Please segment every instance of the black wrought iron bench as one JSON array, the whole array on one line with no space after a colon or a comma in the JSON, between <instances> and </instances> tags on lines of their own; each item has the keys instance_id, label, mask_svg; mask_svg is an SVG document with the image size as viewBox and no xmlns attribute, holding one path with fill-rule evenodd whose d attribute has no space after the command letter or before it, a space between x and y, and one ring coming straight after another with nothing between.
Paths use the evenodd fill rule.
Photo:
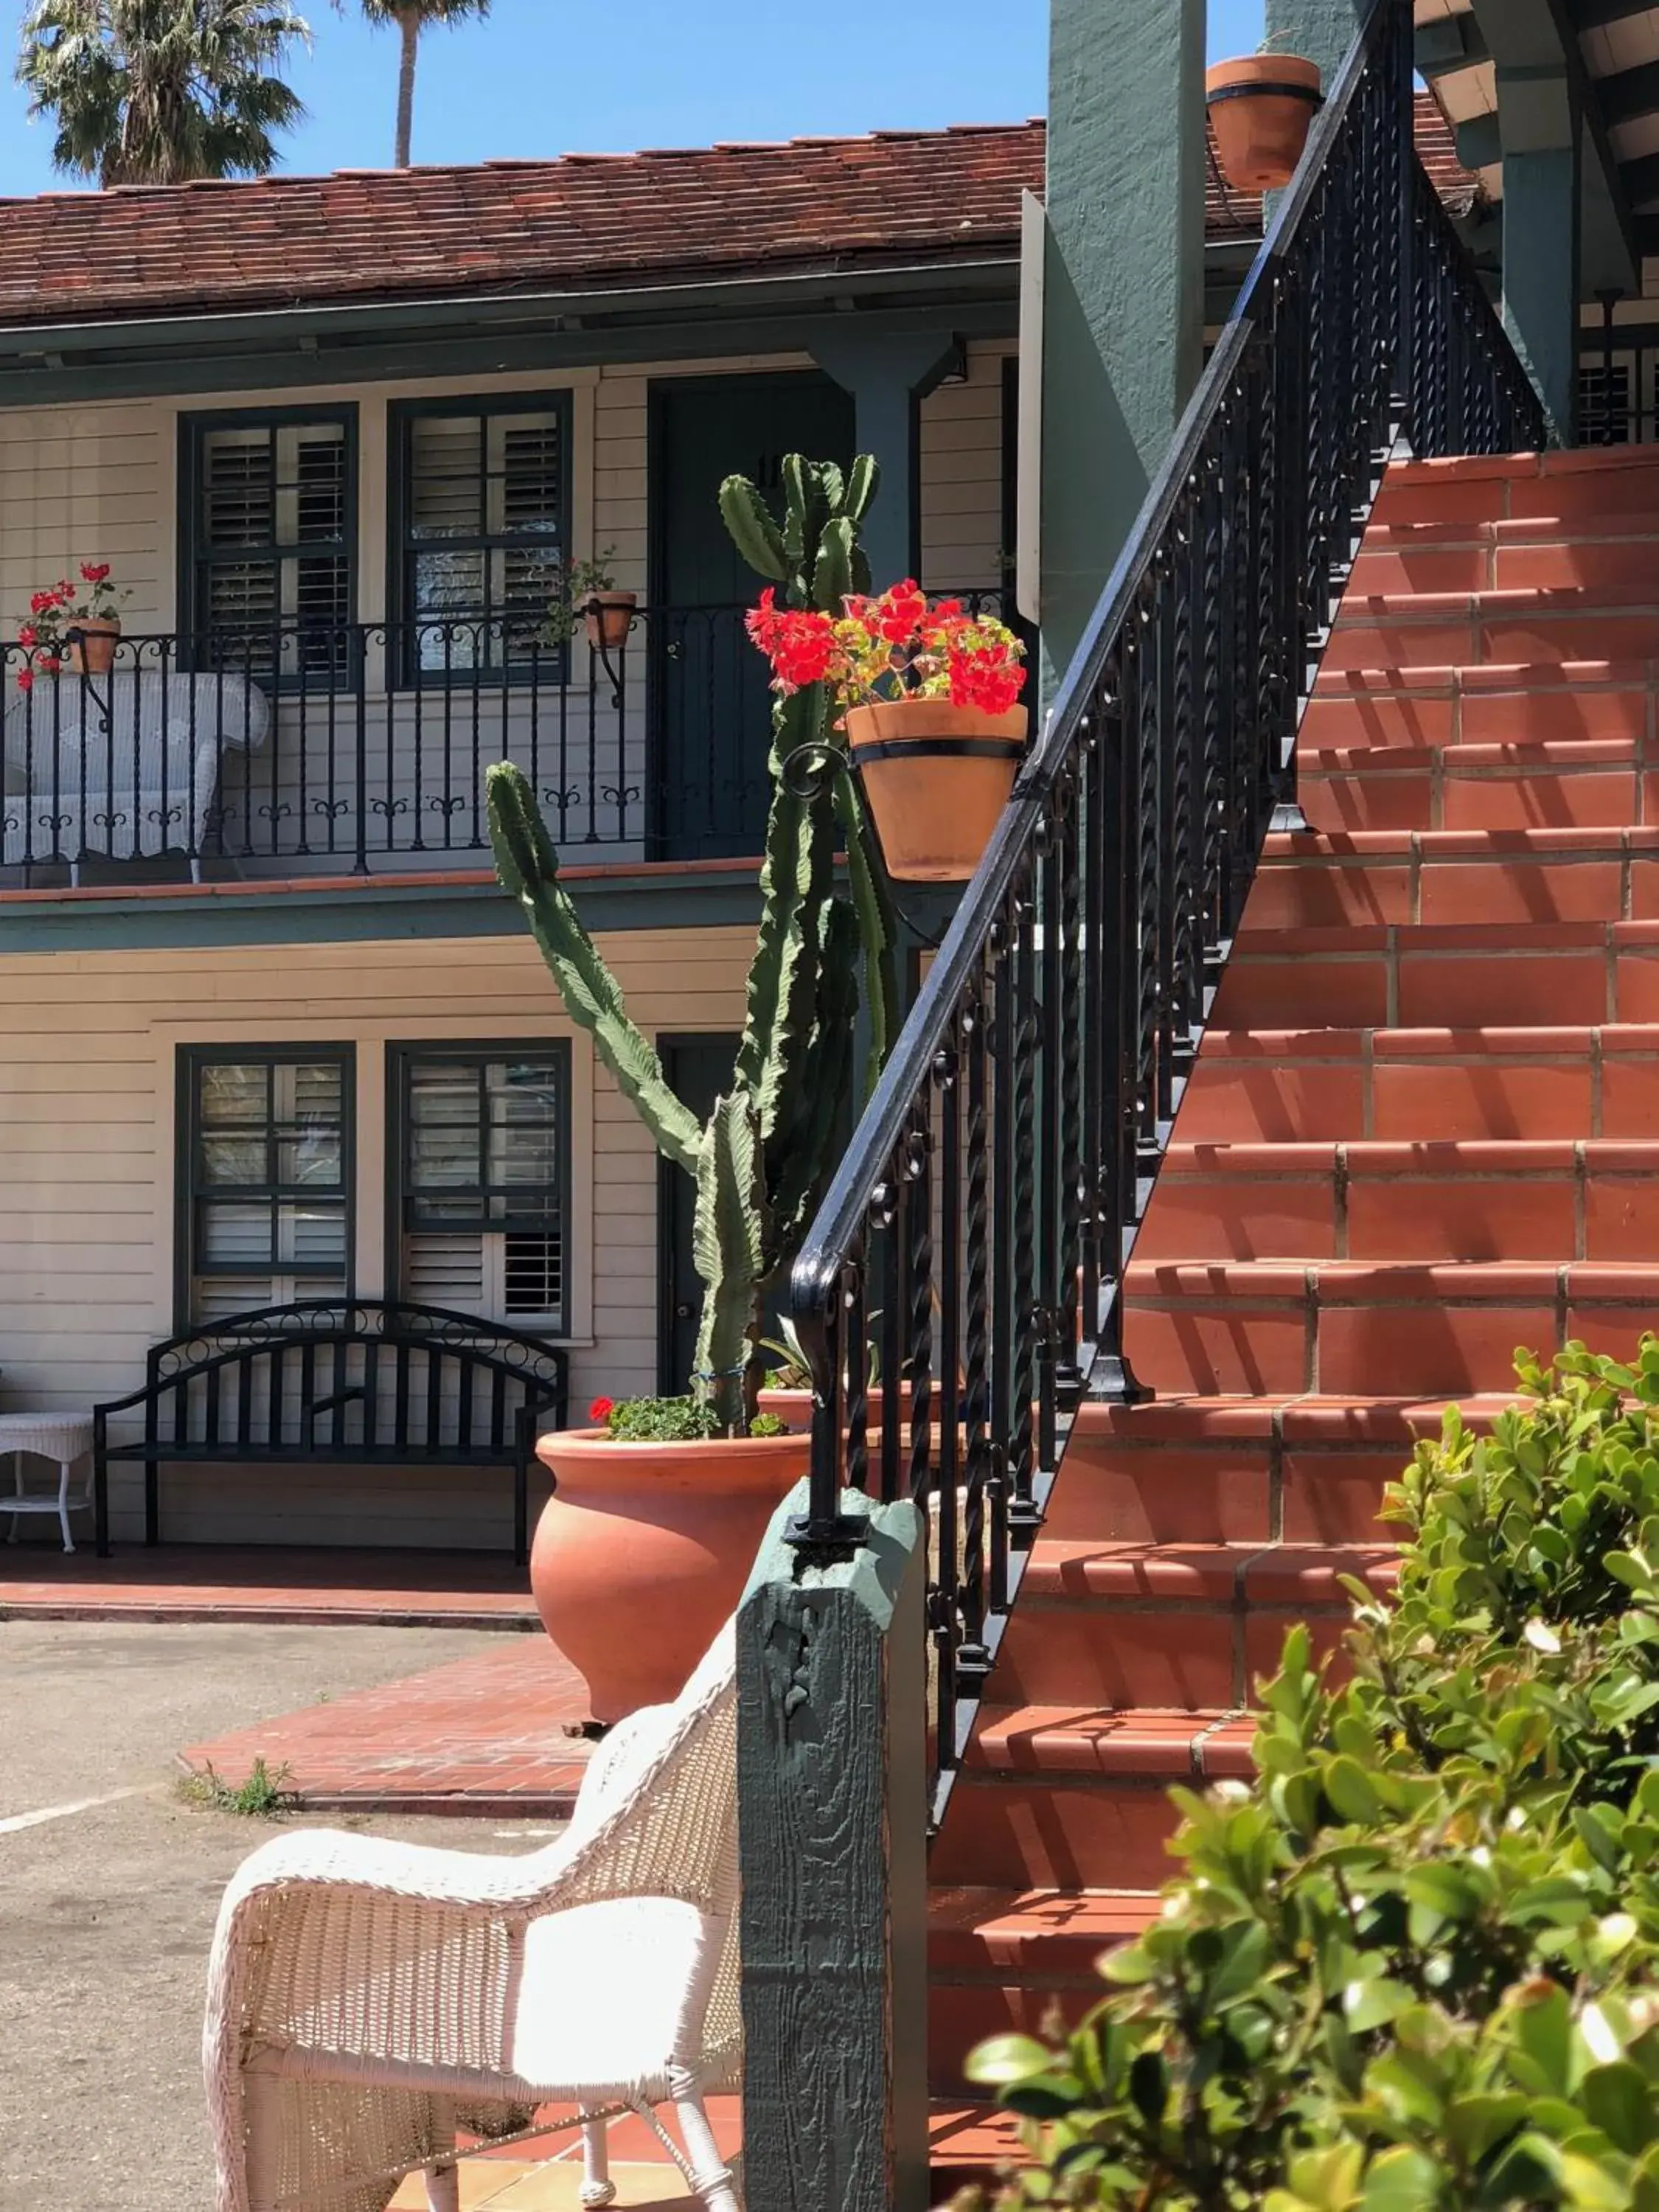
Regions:
<instances>
[{"instance_id":1,"label":"black wrought iron bench","mask_svg":"<svg viewBox=\"0 0 1659 2212\"><path fill-rule=\"evenodd\" d=\"M514 1558L528 1558L528 1472L538 1432L567 1421L568 1362L563 1351L475 1317L440 1309L370 1300L313 1301L246 1313L177 1336L149 1350L143 1388L94 1409L96 1553L109 1556L108 1468L117 1462L142 1462L145 1470L145 1543L160 1540L159 1470L163 1463L384 1465L389 1468L505 1467L514 1473ZM141 1413L142 1436L111 1437L111 1423Z\"/></svg>"}]
</instances>

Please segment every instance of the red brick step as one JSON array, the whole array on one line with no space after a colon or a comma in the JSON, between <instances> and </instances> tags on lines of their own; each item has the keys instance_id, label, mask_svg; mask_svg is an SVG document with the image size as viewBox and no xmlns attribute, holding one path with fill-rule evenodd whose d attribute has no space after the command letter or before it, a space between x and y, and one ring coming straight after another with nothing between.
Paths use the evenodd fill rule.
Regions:
<instances>
[{"instance_id":1,"label":"red brick step","mask_svg":"<svg viewBox=\"0 0 1659 2212\"><path fill-rule=\"evenodd\" d=\"M1503 831L1582 828L1620 831L1659 821L1659 780L1648 772L1642 744L1632 738L1525 744L1302 747L1298 753L1298 794L1310 823L1319 831Z\"/></svg>"}]
</instances>

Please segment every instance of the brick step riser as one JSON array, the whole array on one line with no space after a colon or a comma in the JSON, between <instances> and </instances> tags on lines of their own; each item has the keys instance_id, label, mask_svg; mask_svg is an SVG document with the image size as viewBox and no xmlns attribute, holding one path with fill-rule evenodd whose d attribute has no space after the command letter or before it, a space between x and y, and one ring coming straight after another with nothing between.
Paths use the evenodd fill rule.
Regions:
<instances>
[{"instance_id":1,"label":"brick step riser","mask_svg":"<svg viewBox=\"0 0 1659 2212\"><path fill-rule=\"evenodd\" d=\"M1312 828L1328 833L1378 831L1513 831L1553 829L1626 829L1659 822L1659 781L1633 769L1561 770L1526 776L1490 770L1460 774L1454 754L1436 747L1408 766L1390 750L1386 767L1351 766L1337 771L1304 765L1298 775L1298 794Z\"/></svg>"},{"instance_id":2,"label":"brick step riser","mask_svg":"<svg viewBox=\"0 0 1659 2212\"><path fill-rule=\"evenodd\" d=\"M1659 1139L1659 1056L1594 1054L1588 1047L1582 1054L1512 1054L1485 1059L1471 1054L1324 1059L1276 1065L1234 1056L1201 1057L1182 1104L1179 1132L1183 1142L1349 1142L1363 1140L1534 1140L1594 1139L1636 1141Z\"/></svg>"},{"instance_id":3,"label":"brick step riser","mask_svg":"<svg viewBox=\"0 0 1659 2212\"><path fill-rule=\"evenodd\" d=\"M1267 856L1258 871L1243 919L1246 929L1319 928L1393 925L1453 926L1511 922L1519 925L1659 919L1659 858L1613 852L1522 859L1419 854L1349 856L1335 854Z\"/></svg>"},{"instance_id":4,"label":"brick step riser","mask_svg":"<svg viewBox=\"0 0 1659 2212\"><path fill-rule=\"evenodd\" d=\"M1252 945L1234 951L1212 1017L1217 1026L1235 1030L1302 1027L1441 1029L1644 1024L1659 1020L1659 947L1528 945L1524 925L1517 924L1513 949L1420 949L1415 945L1273 951Z\"/></svg>"},{"instance_id":5,"label":"brick step riser","mask_svg":"<svg viewBox=\"0 0 1659 2212\"><path fill-rule=\"evenodd\" d=\"M1618 590L1631 597L1650 586L1659 556L1659 521L1643 516L1650 534L1595 538L1584 535L1548 538L1523 524L1487 527L1485 543L1476 534L1480 526L1418 526L1425 542L1411 543L1412 529L1382 530L1377 536L1406 542L1373 542L1361 551L1350 576L1349 591L1362 596L1476 593L1500 590Z\"/></svg>"},{"instance_id":6,"label":"brick step riser","mask_svg":"<svg viewBox=\"0 0 1659 2212\"><path fill-rule=\"evenodd\" d=\"M1459 1262L1525 1261L1640 1262L1659 1255L1659 1166L1646 1173L1525 1173L1497 1170L1483 1176L1364 1176L1362 1170L1279 1180L1262 1172L1259 1158L1237 1176L1162 1173L1134 1250L1137 1262L1293 1260Z\"/></svg>"},{"instance_id":7,"label":"brick step riser","mask_svg":"<svg viewBox=\"0 0 1659 2212\"><path fill-rule=\"evenodd\" d=\"M1654 758L1648 744L1655 717L1654 693L1644 671L1610 671L1602 667L1543 669L1428 667L1410 677L1392 666L1368 669L1328 664L1298 727L1299 751L1395 750L1425 757L1437 747L1455 758L1474 748L1619 746L1639 761Z\"/></svg>"},{"instance_id":8,"label":"brick step riser","mask_svg":"<svg viewBox=\"0 0 1659 2212\"><path fill-rule=\"evenodd\" d=\"M1407 468L1386 482L1370 517L1374 526L1390 528L1428 525L1557 522L1569 537L1575 528L1605 527L1612 515L1646 515L1659 510L1659 477L1644 456L1626 459L1625 466L1592 469L1576 474L1464 476L1455 480Z\"/></svg>"},{"instance_id":9,"label":"brick step riser","mask_svg":"<svg viewBox=\"0 0 1659 2212\"><path fill-rule=\"evenodd\" d=\"M1569 1340L1583 1340L1595 1350L1625 1357L1644 1329L1659 1323L1658 1275L1650 1293L1618 1298L1522 1292L1461 1304L1437 1292L1413 1300L1336 1304L1313 1294L1301 1300L1175 1294L1157 1301L1130 1289L1124 1340L1132 1367L1144 1384L1160 1394L1364 1396L1382 1389L1407 1389L1435 1399L1513 1388L1516 1347L1547 1354Z\"/></svg>"},{"instance_id":10,"label":"brick step riser","mask_svg":"<svg viewBox=\"0 0 1659 2212\"><path fill-rule=\"evenodd\" d=\"M1288 1629L1303 1623L1310 1628L1318 1650L1338 1644L1350 1614L1347 1601L1235 1605L1224 1598L1145 1604L1115 1597L1061 1601L1027 1595L1017 1608L991 1680L990 1693L998 1703L1200 1713L1227 1710L1248 1703L1255 1679L1275 1668Z\"/></svg>"},{"instance_id":11,"label":"brick step riser","mask_svg":"<svg viewBox=\"0 0 1659 2212\"><path fill-rule=\"evenodd\" d=\"M930 2090L935 2097L978 2094L963 2071L974 2046L991 2036L1011 2033L1040 2037L1056 2007L1067 2030L1076 2026L1107 1994L1102 1978L1084 1962L1080 1971L1073 1967L1064 1978L1037 1966L1025 1980L1000 1979L988 1972L984 1980L932 1981L928 1998L928 2046Z\"/></svg>"},{"instance_id":12,"label":"brick step riser","mask_svg":"<svg viewBox=\"0 0 1659 2212\"><path fill-rule=\"evenodd\" d=\"M1063 1480L1055 1486L1044 1533L1051 1540L1108 1543L1350 1546L1376 1544L1395 1534L1379 1519L1386 1486L1397 1479L1413 1455L1409 1443L1371 1450L1328 1449L1272 1442L1204 1448L1168 1444L1131 1446L1080 1437L1067 1453Z\"/></svg>"},{"instance_id":13,"label":"brick step riser","mask_svg":"<svg viewBox=\"0 0 1659 2212\"><path fill-rule=\"evenodd\" d=\"M1551 616L1496 614L1490 618L1444 619L1425 613L1422 618L1373 619L1358 606L1338 622L1321 665L1327 679L1338 672L1437 668L1547 666L1565 663L1642 661L1650 654L1659 631L1659 608L1632 611L1577 611Z\"/></svg>"},{"instance_id":14,"label":"brick step riser","mask_svg":"<svg viewBox=\"0 0 1659 2212\"><path fill-rule=\"evenodd\" d=\"M965 1771L957 1781L947 1822L933 1847L929 1875L934 1883L997 1886L1012 1890L1089 1887L1109 1882L1118 1890L1156 1892L1176 1871L1165 1846L1178 1823L1166 1791L1175 1776L1132 1782L1109 1780L1053 1782L1037 1775L1009 1781ZM1202 1786L1189 1775L1188 1786Z\"/></svg>"}]
</instances>

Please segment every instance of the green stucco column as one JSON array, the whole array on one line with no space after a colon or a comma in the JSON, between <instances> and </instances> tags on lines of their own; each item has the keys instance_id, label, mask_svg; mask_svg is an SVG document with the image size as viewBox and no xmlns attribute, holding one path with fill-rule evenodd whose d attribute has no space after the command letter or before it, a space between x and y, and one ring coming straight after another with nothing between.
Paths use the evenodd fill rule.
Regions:
<instances>
[{"instance_id":1,"label":"green stucco column","mask_svg":"<svg viewBox=\"0 0 1659 2212\"><path fill-rule=\"evenodd\" d=\"M862 540L877 590L919 573L920 549L919 406L957 356L957 341L950 331L898 335L862 333L854 328L815 339L812 352L821 368L854 397L857 449L874 455L881 467L881 486L863 526Z\"/></svg>"},{"instance_id":2,"label":"green stucco column","mask_svg":"<svg viewBox=\"0 0 1659 2212\"><path fill-rule=\"evenodd\" d=\"M1051 0L1047 244L1044 264L1041 585L1043 658L1049 683L1071 658L1202 369L1205 149L1204 90L1205 0L1146 0L1109 9L1099 0Z\"/></svg>"},{"instance_id":3,"label":"green stucco column","mask_svg":"<svg viewBox=\"0 0 1659 2212\"><path fill-rule=\"evenodd\" d=\"M1540 398L1556 439L1565 446L1577 443L1580 349L1581 137L1576 128L1565 146L1526 152L1504 151L1503 206L1504 254L1503 316L1505 328Z\"/></svg>"},{"instance_id":4,"label":"green stucco column","mask_svg":"<svg viewBox=\"0 0 1659 2212\"><path fill-rule=\"evenodd\" d=\"M1316 63L1321 70L1323 88L1328 92L1357 32L1364 9L1358 0L1267 0L1266 32L1278 51L1293 52Z\"/></svg>"}]
</instances>

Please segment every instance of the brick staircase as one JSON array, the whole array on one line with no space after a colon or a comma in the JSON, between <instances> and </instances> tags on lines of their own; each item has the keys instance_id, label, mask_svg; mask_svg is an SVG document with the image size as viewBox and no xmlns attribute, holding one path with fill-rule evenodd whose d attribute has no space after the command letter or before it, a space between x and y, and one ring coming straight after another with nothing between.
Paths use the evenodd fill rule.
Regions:
<instances>
[{"instance_id":1,"label":"brick staircase","mask_svg":"<svg viewBox=\"0 0 1659 2212\"><path fill-rule=\"evenodd\" d=\"M1170 1784L1248 1774L1250 1725L1237 1716L1295 1620L1334 1640L1347 1613L1340 1574L1387 1586L1392 1551L1376 1518L1382 1487L1454 1397L1478 1423L1507 1403L1516 1345L1548 1348L1566 1334L1626 1349L1659 1308L1659 458L1604 453L1396 466L1385 483L1301 732L1301 787L1312 834L1271 839L1131 1268L1127 1351L1152 1402L1084 1411L933 1862L932 2057L936 2093L959 2096L961 2057L984 2033L1037 2025L1055 2000L1073 2016L1099 1991L1091 1961L1142 1923L1169 1866ZM958 2172L985 2155L985 2134L967 2125Z\"/></svg>"}]
</instances>

